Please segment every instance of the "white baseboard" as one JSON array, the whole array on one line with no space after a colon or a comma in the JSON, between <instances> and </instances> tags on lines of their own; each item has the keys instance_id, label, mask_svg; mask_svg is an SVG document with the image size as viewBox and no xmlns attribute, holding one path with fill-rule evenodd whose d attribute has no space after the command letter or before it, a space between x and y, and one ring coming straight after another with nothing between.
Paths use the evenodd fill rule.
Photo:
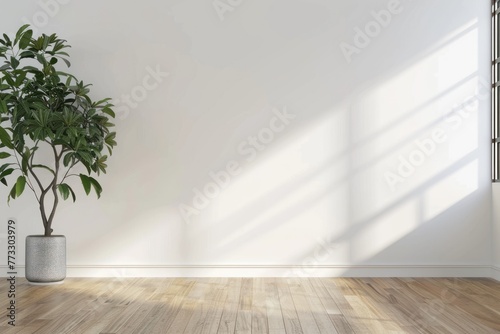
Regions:
<instances>
[{"instance_id":1,"label":"white baseboard","mask_svg":"<svg viewBox=\"0 0 500 334\"><path fill-rule=\"evenodd\" d=\"M500 268L482 265L349 265L295 266L291 265L67 265L67 277L490 277L500 280ZM24 266L17 266L17 277L24 277ZM7 270L6 266L1 266L2 270L0 274L6 275Z\"/></svg>"},{"instance_id":2,"label":"white baseboard","mask_svg":"<svg viewBox=\"0 0 500 334\"><path fill-rule=\"evenodd\" d=\"M492 273L491 278L496 279L494 280L500 281L500 267L496 266L493 266L492 269Z\"/></svg>"}]
</instances>

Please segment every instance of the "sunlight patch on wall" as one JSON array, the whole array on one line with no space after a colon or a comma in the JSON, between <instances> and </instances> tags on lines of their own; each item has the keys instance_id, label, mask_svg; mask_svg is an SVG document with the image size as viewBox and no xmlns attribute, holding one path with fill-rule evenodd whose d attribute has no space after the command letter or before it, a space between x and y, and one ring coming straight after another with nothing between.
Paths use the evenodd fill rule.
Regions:
<instances>
[{"instance_id":1,"label":"sunlight patch on wall","mask_svg":"<svg viewBox=\"0 0 500 334\"><path fill-rule=\"evenodd\" d=\"M221 210L212 211L212 219L219 224L226 223L233 227L218 244L219 248L231 243L239 243L253 239L260 240L264 234L282 226L289 226L297 223L297 235L287 232L287 238L299 237L305 233L300 228L305 220L310 222L307 226L308 233L318 227L324 228L326 222L335 223L331 219L332 211L335 211L335 216L344 221L347 217L345 213L348 207L348 192L346 188L346 181L338 182L333 181L330 169L314 175L312 179L299 183L292 189L281 191L270 197L266 197L264 201L258 203L258 211L252 205L249 210L240 213L236 212L225 221L220 219L219 212L224 212L220 202L216 204ZM323 201L326 197L330 199L329 206Z\"/></svg>"},{"instance_id":2,"label":"sunlight patch on wall","mask_svg":"<svg viewBox=\"0 0 500 334\"><path fill-rule=\"evenodd\" d=\"M478 189L478 161L475 160L445 178L426 191L424 197L424 218L426 221L435 217L454 206L463 199Z\"/></svg>"},{"instance_id":3,"label":"sunlight patch on wall","mask_svg":"<svg viewBox=\"0 0 500 334\"><path fill-rule=\"evenodd\" d=\"M238 162L241 167L241 173L232 179L227 188L223 189L217 197L211 201L212 213L217 219L223 220L250 206L260 203L266 206L275 207L280 206L280 200L290 204L290 199L296 197L307 198L308 194L327 185L341 182L345 179L349 172L348 160L346 156L348 141L347 110L333 110L326 115L303 129L287 129L276 135L276 139L263 150L256 153L254 161L247 161L248 156L241 156Z\"/></svg>"},{"instance_id":4,"label":"sunlight patch on wall","mask_svg":"<svg viewBox=\"0 0 500 334\"><path fill-rule=\"evenodd\" d=\"M461 31L459 36L453 35L448 42L443 44L429 55L406 67L400 72L389 78L383 78L377 82L371 84L366 90L355 97L355 102L352 107L352 123L357 125L353 132L353 141L357 142L379 137L378 139L393 137L404 137L421 128L428 127L433 120L437 120L442 116L441 109L446 106L450 107L457 102L453 94L447 95L456 87L461 85L477 72L478 56L478 32L476 27L471 29L468 23L466 31ZM408 128L413 130L408 132Z\"/></svg>"},{"instance_id":5,"label":"sunlight patch on wall","mask_svg":"<svg viewBox=\"0 0 500 334\"><path fill-rule=\"evenodd\" d=\"M386 187L379 192L379 196L389 200L397 200L397 197L408 194L429 182L438 175L451 168L459 161L478 149L478 141L480 137L478 130L478 99L480 102L486 88L477 77L473 77L449 92L450 98L457 102L452 105L447 105L441 109L442 115L438 122L422 130L417 136L401 141L401 138L392 138L392 142L400 142L395 150L385 149L390 155L385 154L380 157L382 164L386 168L381 173L386 182ZM391 183L388 179L388 173L398 179ZM406 130L411 131L411 127Z\"/></svg>"},{"instance_id":6,"label":"sunlight patch on wall","mask_svg":"<svg viewBox=\"0 0 500 334\"><path fill-rule=\"evenodd\" d=\"M390 246L397 241L401 239L416 229L420 222L419 216L419 208L416 200L409 200L390 210L386 211L380 216L368 222L359 224L358 230L359 232L357 236L353 237L352 248L352 252L353 260L357 262L361 262L369 259Z\"/></svg>"},{"instance_id":7,"label":"sunlight patch on wall","mask_svg":"<svg viewBox=\"0 0 500 334\"><path fill-rule=\"evenodd\" d=\"M479 128L477 108L477 103L472 112L469 111L457 114L453 116L454 124L450 126L450 137L448 151L448 157L451 162L455 162L478 149L480 135L479 132Z\"/></svg>"},{"instance_id":8,"label":"sunlight patch on wall","mask_svg":"<svg viewBox=\"0 0 500 334\"><path fill-rule=\"evenodd\" d=\"M439 73L435 74L439 76L439 88L443 90L451 87L477 71L478 57L478 35L477 20L474 20L462 27L463 31L456 36L451 42L445 43L441 50L434 55L438 57Z\"/></svg>"}]
</instances>

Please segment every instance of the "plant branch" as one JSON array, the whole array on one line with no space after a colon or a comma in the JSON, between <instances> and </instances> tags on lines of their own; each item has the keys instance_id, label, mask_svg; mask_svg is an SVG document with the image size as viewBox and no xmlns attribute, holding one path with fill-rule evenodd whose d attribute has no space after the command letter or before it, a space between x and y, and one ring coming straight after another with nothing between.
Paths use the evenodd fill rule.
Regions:
<instances>
[{"instance_id":1,"label":"plant branch","mask_svg":"<svg viewBox=\"0 0 500 334\"><path fill-rule=\"evenodd\" d=\"M36 152L38 148L38 144L40 140L37 140L35 143L35 145L33 149L33 151L30 158L30 165L33 165L34 157Z\"/></svg>"},{"instance_id":2,"label":"plant branch","mask_svg":"<svg viewBox=\"0 0 500 334\"><path fill-rule=\"evenodd\" d=\"M38 140L35 144L35 146L31 155L29 163L27 164L28 172L30 172L26 174L26 177L28 181L28 185L33 192L38 202L40 203L40 199L36 191L35 192L35 187L33 186L33 182L30 177L30 173L31 173L33 177L34 177L40 189L43 190L43 187L40 181L37 176L34 172L31 166L33 165L33 161L35 153L38 148Z\"/></svg>"},{"instance_id":3,"label":"plant branch","mask_svg":"<svg viewBox=\"0 0 500 334\"><path fill-rule=\"evenodd\" d=\"M32 166L28 165L28 171L31 173L39 187L42 193L43 193L45 189L44 189L43 185L38 177L34 172Z\"/></svg>"},{"instance_id":4,"label":"plant branch","mask_svg":"<svg viewBox=\"0 0 500 334\"><path fill-rule=\"evenodd\" d=\"M63 148L59 154L55 145L51 145L54 154L55 160L55 172L53 180L47 189L51 189L54 197L52 209L50 215L48 219L47 224L45 235L49 237L52 231L51 225L59 202L59 197L57 191L57 182L60 166L60 160L64 151Z\"/></svg>"},{"instance_id":5,"label":"plant branch","mask_svg":"<svg viewBox=\"0 0 500 334\"><path fill-rule=\"evenodd\" d=\"M78 160L76 160L68 169L65 174L61 181L61 183L65 183L63 182L65 181L67 177L74 175L76 174L69 174L69 173L73 167L77 165L78 164Z\"/></svg>"}]
</instances>

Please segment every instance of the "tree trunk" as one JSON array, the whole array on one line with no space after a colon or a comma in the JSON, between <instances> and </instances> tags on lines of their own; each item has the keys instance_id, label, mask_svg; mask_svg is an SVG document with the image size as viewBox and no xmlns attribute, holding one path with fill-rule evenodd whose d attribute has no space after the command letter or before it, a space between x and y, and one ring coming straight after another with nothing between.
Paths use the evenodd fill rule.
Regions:
<instances>
[{"instance_id":1,"label":"tree trunk","mask_svg":"<svg viewBox=\"0 0 500 334\"><path fill-rule=\"evenodd\" d=\"M53 229L47 226L46 228L45 226L45 230L44 234L46 237L50 237L53 231Z\"/></svg>"}]
</instances>

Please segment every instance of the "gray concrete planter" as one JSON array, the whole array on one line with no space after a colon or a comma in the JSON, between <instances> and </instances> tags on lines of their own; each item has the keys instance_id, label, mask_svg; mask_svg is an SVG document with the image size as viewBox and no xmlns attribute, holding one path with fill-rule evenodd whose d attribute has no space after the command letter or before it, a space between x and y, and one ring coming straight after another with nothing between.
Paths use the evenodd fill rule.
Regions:
<instances>
[{"instance_id":1,"label":"gray concrete planter","mask_svg":"<svg viewBox=\"0 0 500 334\"><path fill-rule=\"evenodd\" d=\"M26 237L26 278L30 283L39 284L53 284L62 283L66 276L66 236L58 235L47 237L40 235L31 235Z\"/></svg>"}]
</instances>

